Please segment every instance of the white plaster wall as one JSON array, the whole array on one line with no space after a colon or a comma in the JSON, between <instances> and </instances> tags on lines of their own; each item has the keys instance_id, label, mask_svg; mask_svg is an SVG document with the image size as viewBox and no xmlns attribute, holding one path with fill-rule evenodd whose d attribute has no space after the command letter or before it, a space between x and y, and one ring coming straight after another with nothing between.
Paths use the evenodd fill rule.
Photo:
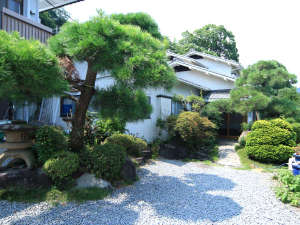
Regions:
<instances>
[{"instance_id":1,"label":"white plaster wall","mask_svg":"<svg viewBox=\"0 0 300 225\"><path fill-rule=\"evenodd\" d=\"M158 95L162 95L172 97L176 94L180 95L187 96L194 94L198 95L200 90L182 83L178 82L176 86L170 90L167 90L163 88L151 88L145 89L146 95L151 97L152 112L150 118L133 122L126 123L126 128L129 133L145 139L149 142L153 140L158 137L159 130L156 126L156 122L159 117L164 119L171 114L171 99L169 98L157 97ZM203 74L197 71L187 71L175 74L179 77L184 79L198 84L202 86L206 86L213 90L222 89L227 89L233 87L233 82L228 81L209 75ZM107 73L103 73L97 75L96 85L95 86L100 89L105 88L112 86L114 82L113 78L107 75ZM81 79L85 79L87 68L87 63L81 62L75 62L75 68L79 71ZM68 128L67 124L60 118L60 113L58 113L58 117L56 120L56 124L65 128L66 129Z\"/></svg>"},{"instance_id":2,"label":"white plaster wall","mask_svg":"<svg viewBox=\"0 0 300 225\"><path fill-rule=\"evenodd\" d=\"M208 67L209 70L214 72L227 75L231 75L232 68L231 67L229 64L223 62L219 62L215 60L204 58L202 59L197 59L197 61L198 61L204 65Z\"/></svg>"},{"instance_id":3,"label":"white plaster wall","mask_svg":"<svg viewBox=\"0 0 300 225\"><path fill-rule=\"evenodd\" d=\"M40 22L39 19L39 1L37 0L24 0L24 9L23 13L25 17L27 17L32 20L36 22ZM32 13L29 12L32 11Z\"/></svg>"},{"instance_id":4,"label":"white plaster wall","mask_svg":"<svg viewBox=\"0 0 300 225\"><path fill-rule=\"evenodd\" d=\"M80 62L76 61L75 60L74 65L78 72L79 73L80 79L84 80L86 76L87 70L87 62Z\"/></svg>"},{"instance_id":5,"label":"white plaster wall","mask_svg":"<svg viewBox=\"0 0 300 225\"><path fill-rule=\"evenodd\" d=\"M190 71L178 72L176 74L177 77L188 81L199 85L203 87L207 88L211 90L232 89L234 86L234 82L220 78L217 77L206 73L193 70Z\"/></svg>"},{"instance_id":6,"label":"white plaster wall","mask_svg":"<svg viewBox=\"0 0 300 225\"><path fill-rule=\"evenodd\" d=\"M172 110L171 106L172 108L172 100L168 98L160 97L159 96L158 100L160 103L161 108L160 109L160 117L161 119L165 119L170 115L171 115Z\"/></svg>"},{"instance_id":7,"label":"white plaster wall","mask_svg":"<svg viewBox=\"0 0 300 225\"><path fill-rule=\"evenodd\" d=\"M156 126L157 119L160 118L164 119L171 114L171 98L157 97L159 95L163 95L171 97L175 94L179 94L184 96L188 96L192 94L196 94L199 93L199 90L181 83L175 86L175 87L168 91L168 90L161 88L156 89L150 88L145 90L146 95L151 97L151 102L153 110L150 119L141 120L134 122L127 123L126 128L130 133L134 135L146 139L149 143L159 136L159 130Z\"/></svg>"},{"instance_id":8,"label":"white plaster wall","mask_svg":"<svg viewBox=\"0 0 300 225\"><path fill-rule=\"evenodd\" d=\"M130 122L126 124L126 128L128 132L129 133L144 139L148 141L152 141L157 135L158 133L158 129L156 126L156 122L159 117L160 117L161 105L160 99L156 97L161 93L161 89L145 89L145 94L151 98L152 112L149 119L139 120L134 122Z\"/></svg>"}]
</instances>

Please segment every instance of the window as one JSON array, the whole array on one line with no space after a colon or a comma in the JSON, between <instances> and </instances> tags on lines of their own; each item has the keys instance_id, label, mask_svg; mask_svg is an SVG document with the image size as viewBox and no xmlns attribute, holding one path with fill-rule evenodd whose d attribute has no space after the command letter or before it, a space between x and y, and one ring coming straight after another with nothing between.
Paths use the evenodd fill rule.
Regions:
<instances>
[{"instance_id":1,"label":"window","mask_svg":"<svg viewBox=\"0 0 300 225\"><path fill-rule=\"evenodd\" d=\"M61 99L60 116L63 117L72 117L74 115L75 109L75 101L72 100L68 98L64 97L61 98Z\"/></svg>"},{"instance_id":2,"label":"window","mask_svg":"<svg viewBox=\"0 0 300 225\"><path fill-rule=\"evenodd\" d=\"M180 114L180 112L184 110L184 108L181 102L173 101L172 99L172 107L171 105L172 109L172 115L176 115Z\"/></svg>"},{"instance_id":3,"label":"window","mask_svg":"<svg viewBox=\"0 0 300 225\"><path fill-rule=\"evenodd\" d=\"M6 0L6 8L15 12L22 15L23 13L23 0Z\"/></svg>"},{"instance_id":4,"label":"window","mask_svg":"<svg viewBox=\"0 0 300 225\"><path fill-rule=\"evenodd\" d=\"M189 71L191 70L187 67L180 65L174 67L175 72L180 72Z\"/></svg>"}]
</instances>

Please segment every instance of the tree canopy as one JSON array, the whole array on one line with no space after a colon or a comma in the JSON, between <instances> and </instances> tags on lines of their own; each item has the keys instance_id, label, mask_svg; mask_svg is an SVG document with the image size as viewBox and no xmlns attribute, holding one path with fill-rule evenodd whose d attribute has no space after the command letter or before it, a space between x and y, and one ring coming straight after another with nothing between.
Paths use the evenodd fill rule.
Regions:
<instances>
[{"instance_id":1,"label":"tree canopy","mask_svg":"<svg viewBox=\"0 0 300 225\"><path fill-rule=\"evenodd\" d=\"M187 52L192 49L198 51L207 53L213 55L232 60L239 61L239 56L234 35L222 25L218 26L213 24L208 24L201 28L196 30L191 33L187 31L182 34L182 39L177 42L175 41L170 43L170 50L182 54Z\"/></svg>"},{"instance_id":2,"label":"tree canopy","mask_svg":"<svg viewBox=\"0 0 300 225\"><path fill-rule=\"evenodd\" d=\"M151 18L151 16L145 13L140 12L138 13L118 14L113 14L112 13L111 18L117 20L122 24L133 25L140 27L143 31L145 31L149 33L154 37L158 39L162 40L163 38L159 30L158 24Z\"/></svg>"},{"instance_id":3,"label":"tree canopy","mask_svg":"<svg viewBox=\"0 0 300 225\"><path fill-rule=\"evenodd\" d=\"M54 30L58 29L69 20L69 14L66 10L62 9L55 9L44 12L40 13L39 15L42 24L51 28Z\"/></svg>"},{"instance_id":4,"label":"tree canopy","mask_svg":"<svg viewBox=\"0 0 300 225\"><path fill-rule=\"evenodd\" d=\"M293 85L297 83L296 75L290 74L284 66L278 62L273 60L268 61L260 61L243 70L240 77L236 81L236 88L231 91L231 96L236 112L245 113L252 111L258 111L265 118L279 117L281 115L288 117L295 117L300 115L299 107L300 105L300 96Z\"/></svg>"},{"instance_id":5,"label":"tree canopy","mask_svg":"<svg viewBox=\"0 0 300 225\"><path fill-rule=\"evenodd\" d=\"M143 32L140 27L129 25L124 25L111 17L101 14L84 23L75 22L67 23L61 28L61 32L49 40L49 44L52 50L60 57L67 57L73 60L86 61L88 65L87 73L84 81L83 81L72 86L82 93L81 94L76 104L76 109L74 117L72 121L71 146L74 150L80 150L83 145L83 129L87 110L92 98L96 94L101 96L97 99L103 99L97 103L100 107L100 113L107 115L110 112L113 116L115 111L124 112L123 107L128 107L124 104L109 104L104 99L117 99L122 96L122 102L129 101L133 99L137 101L134 105L142 105L137 103L141 101L145 102L147 99L142 91L143 88L159 86L169 88L175 83L175 76L173 70L167 65L166 47L163 42L155 38L147 32ZM95 86L97 73L108 72L113 77L115 82L114 86L103 90L96 91ZM128 119L142 119L141 116L145 116L145 113L141 114L135 113L135 108L126 111ZM137 118L131 115L136 115Z\"/></svg>"},{"instance_id":6,"label":"tree canopy","mask_svg":"<svg viewBox=\"0 0 300 225\"><path fill-rule=\"evenodd\" d=\"M38 41L31 41L21 38L18 33L9 34L4 31L0 31L0 98L16 102L25 102L23 101L34 102L40 100L44 97L50 97L57 94L57 95L62 94L64 90L67 90L67 83L64 78L56 56L52 53L42 44Z\"/></svg>"},{"instance_id":7,"label":"tree canopy","mask_svg":"<svg viewBox=\"0 0 300 225\"><path fill-rule=\"evenodd\" d=\"M206 117L218 126L218 128L222 127L223 121L224 123L222 114L225 113L232 113L232 101L229 99L219 99L206 104L203 110L202 115Z\"/></svg>"}]
</instances>

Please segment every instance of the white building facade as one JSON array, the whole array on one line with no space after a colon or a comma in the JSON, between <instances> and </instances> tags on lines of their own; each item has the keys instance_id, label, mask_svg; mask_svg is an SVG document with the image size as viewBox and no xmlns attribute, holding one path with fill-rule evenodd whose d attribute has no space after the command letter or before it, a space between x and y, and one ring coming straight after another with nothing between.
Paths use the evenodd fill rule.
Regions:
<instances>
[{"instance_id":1,"label":"white building facade","mask_svg":"<svg viewBox=\"0 0 300 225\"><path fill-rule=\"evenodd\" d=\"M158 119L164 119L170 115L179 113L178 108L172 99L174 95L181 95L186 97L193 94L198 95L205 93L208 97L207 101L211 100L213 96L217 96L216 100L223 97L228 98L230 89L234 88L234 82L238 75L241 68L240 64L234 61L222 59L222 58L194 51L191 51L184 55L179 55L168 51L169 65L175 69L177 79L177 83L170 91L163 88L149 88L144 90L149 99L153 109L149 118L142 120L127 123L126 128L129 133L142 138L150 142L159 136L159 130L156 125ZM51 99L46 99L41 109L40 116L40 121L47 120L48 123L61 126L65 129L70 129L70 123L64 122L67 120L62 113L65 107L74 111L75 104L72 104L71 100L65 99L58 97L54 97ZM100 89L107 88L114 85L114 79L108 74L98 74L95 88ZM81 79L84 79L87 71L87 64L84 62L76 62L75 66L79 73ZM223 92L227 93L225 96ZM221 96L219 93L223 93Z\"/></svg>"}]
</instances>

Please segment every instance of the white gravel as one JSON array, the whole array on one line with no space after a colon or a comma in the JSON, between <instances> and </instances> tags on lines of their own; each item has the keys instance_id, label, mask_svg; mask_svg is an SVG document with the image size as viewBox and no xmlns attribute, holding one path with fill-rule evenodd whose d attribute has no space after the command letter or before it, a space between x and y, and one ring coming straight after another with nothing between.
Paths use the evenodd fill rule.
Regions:
<instances>
[{"instance_id":1,"label":"white gravel","mask_svg":"<svg viewBox=\"0 0 300 225\"><path fill-rule=\"evenodd\" d=\"M277 200L272 190L271 174L244 170L238 170L228 167L213 167L198 163L187 163L169 160L161 160L145 166L139 171L140 179L136 184L116 191L112 196L100 201L93 201L82 204L69 204L65 206L52 207L46 203L32 204L9 203L4 201L0 202L0 224L29 224L33 225L64 224L72 225L83 224L114 224L118 225L125 224L143 224L147 225L164 224L259 224L267 225L285 224L299 224L300 218L300 210L284 204Z\"/></svg>"}]
</instances>

